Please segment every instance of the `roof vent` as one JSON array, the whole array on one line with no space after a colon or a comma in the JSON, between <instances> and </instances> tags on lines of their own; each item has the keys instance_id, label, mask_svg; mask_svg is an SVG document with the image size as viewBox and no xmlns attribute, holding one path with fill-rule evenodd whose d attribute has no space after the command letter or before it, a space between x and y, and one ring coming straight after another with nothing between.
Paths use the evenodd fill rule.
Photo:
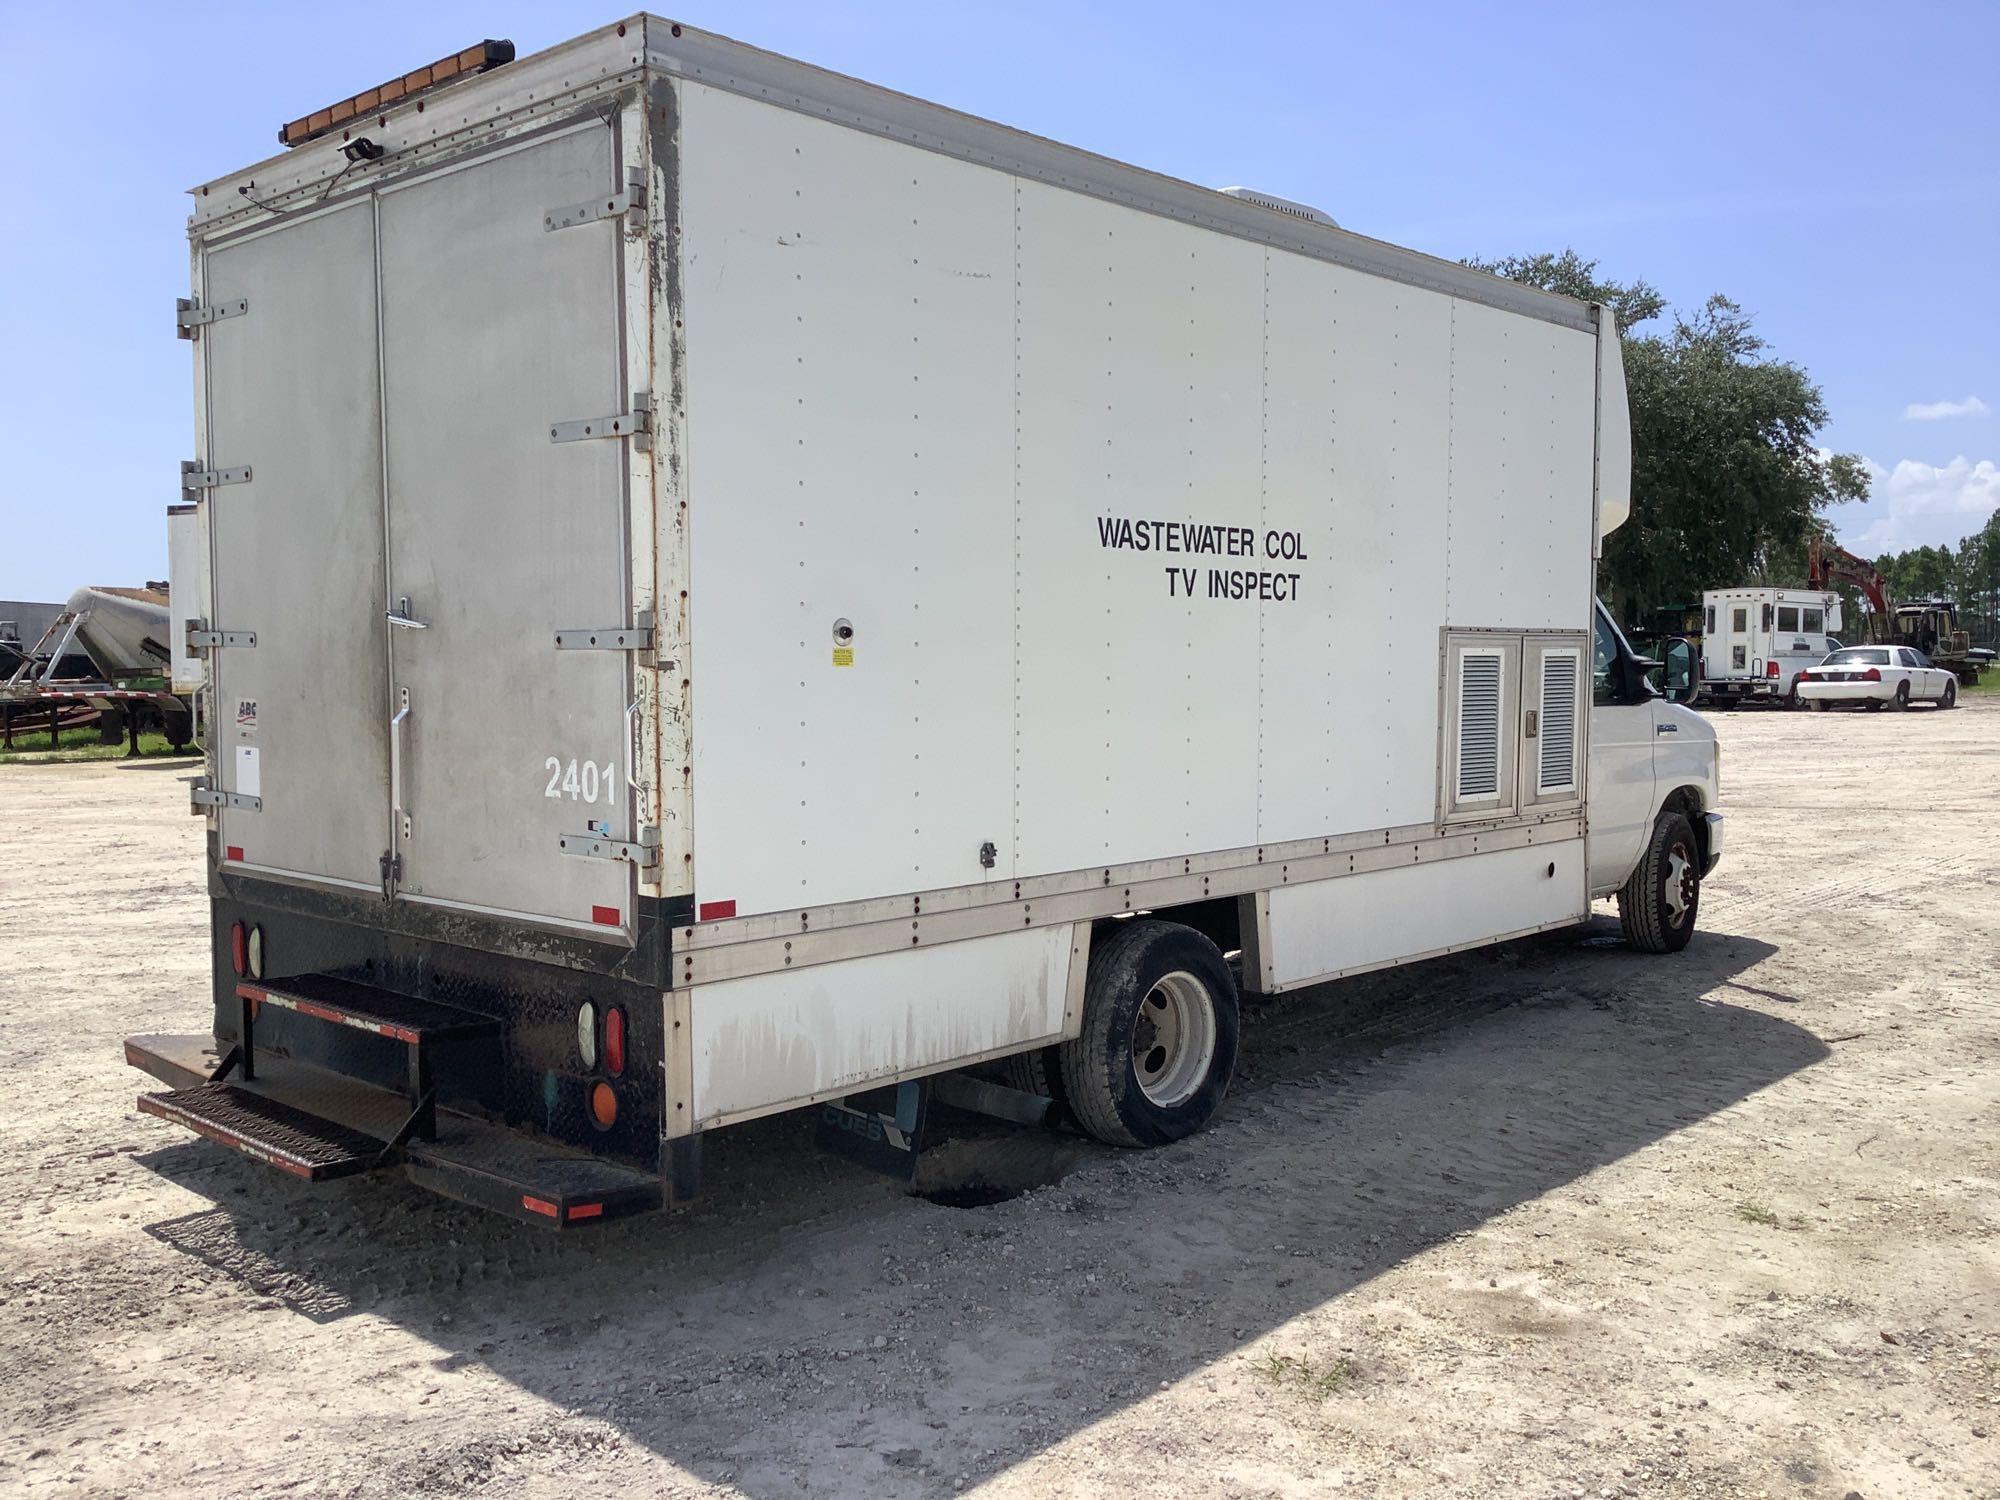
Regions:
<instances>
[{"instance_id":1,"label":"roof vent","mask_svg":"<svg viewBox=\"0 0 2000 1500\"><path fill-rule=\"evenodd\" d=\"M1338 228L1337 222L1328 214L1311 206L1241 186L1231 186L1220 189L1223 194L1283 214L1329 227Z\"/></svg>"}]
</instances>

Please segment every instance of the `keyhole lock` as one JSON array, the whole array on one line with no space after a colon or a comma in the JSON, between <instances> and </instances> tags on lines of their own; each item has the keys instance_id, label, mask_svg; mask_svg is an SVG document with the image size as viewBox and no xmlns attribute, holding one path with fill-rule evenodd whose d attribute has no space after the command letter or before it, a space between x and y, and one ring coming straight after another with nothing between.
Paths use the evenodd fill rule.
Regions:
<instances>
[{"instance_id":1,"label":"keyhole lock","mask_svg":"<svg viewBox=\"0 0 2000 1500\"><path fill-rule=\"evenodd\" d=\"M836 645L844 646L850 644L854 635L854 629L850 621L844 617L835 621L832 628L833 639Z\"/></svg>"}]
</instances>

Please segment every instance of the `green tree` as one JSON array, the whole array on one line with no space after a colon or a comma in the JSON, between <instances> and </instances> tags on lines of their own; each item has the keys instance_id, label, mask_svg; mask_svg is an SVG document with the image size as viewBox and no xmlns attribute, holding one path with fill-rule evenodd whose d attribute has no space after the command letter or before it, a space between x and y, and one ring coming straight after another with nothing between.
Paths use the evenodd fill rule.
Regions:
<instances>
[{"instance_id":1,"label":"green tree","mask_svg":"<svg viewBox=\"0 0 2000 1500\"><path fill-rule=\"evenodd\" d=\"M1828 418L1821 393L1799 366L1772 357L1741 306L1716 295L1690 315L1675 315L1669 332L1633 332L1666 310L1665 298L1643 281L1620 283L1601 277L1596 263L1569 251L1467 264L1535 286L1607 305L1619 316L1633 437L1633 504L1627 524L1607 538L1598 575L1599 591L1623 619L1638 623L1660 607L1695 602L1703 590L1752 582L1804 584L1806 541L1825 528L1819 513L1834 502L1867 497L1867 474L1857 455L1826 455L1813 440Z\"/></svg>"}]
</instances>

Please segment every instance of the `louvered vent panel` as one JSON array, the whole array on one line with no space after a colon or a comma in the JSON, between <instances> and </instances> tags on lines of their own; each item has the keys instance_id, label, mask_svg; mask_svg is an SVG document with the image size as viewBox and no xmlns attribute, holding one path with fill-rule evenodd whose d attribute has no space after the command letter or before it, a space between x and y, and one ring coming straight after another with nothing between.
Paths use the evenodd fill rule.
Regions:
<instances>
[{"instance_id":1,"label":"louvered vent panel","mask_svg":"<svg viewBox=\"0 0 2000 1500\"><path fill-rule=\"evenodd\" d=\"M1575 656L1554 653L1544 656L1542 664L1542 686L1539 734L1540 738L1539 790L1544 793L1571 789L1575 784L1575 755L1577 730L1578 660Z\"/></svg>"},{"instance_id":2,"label":"louvered vent panel","mask_svg":"<svg viewBox=\"0 0 2000 1500\"><path fill-rule=\"evenodd\" d=\"M1467 653L1461 658L1458 733L1457 799L1462 802L1495 797L1499 794L1502 664L1498 655Z\"/></svg>"}]
</instances>

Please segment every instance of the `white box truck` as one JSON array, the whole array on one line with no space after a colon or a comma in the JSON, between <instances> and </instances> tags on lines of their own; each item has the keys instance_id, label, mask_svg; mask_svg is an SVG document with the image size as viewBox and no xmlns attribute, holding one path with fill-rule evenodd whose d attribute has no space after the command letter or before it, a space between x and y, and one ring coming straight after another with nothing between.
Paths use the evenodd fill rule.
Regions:
<instances>
[{"instance_id":1,"label":"white box truck","mask_svg":"<svg viewBox=\"0 0 2000 1500\"><path fill-rule=\"evenodd\" d=\"M1840 644L1841 608L1838 595L1829 591L1747 587L1703 592L1700 697L1728 709L1748 700L1801 708L1796 689L1798 673L1820 661Z\"/></svg>"},{"instance_id":2,"label":"white box truck","mask_svg":"<svg viewBox=\"0 0 2000 1500\"><path fill-rule=\"evenodd\" d=\"M453 1196L553 1227L598 1222L693 1190L704 1130L888 1088L897 1107L847 1116L895 1132L920 1081L997 1070L1103 1141L1150 1146L1197 1129L1222 1101L1236 1052L1238 987L1265 994L1577 923L1613 892L1640 947L1684 945L1721 838L1714 739L1699 718L1659 699L1592 592L1596 541L1627 515L1629 439L1617 332L1607 312L1368 239L1264 201L1197 188L643 15L523 60L489 43L287 125L285 154L194 189L191 295L177 312L195 362L195 447L174 519L200 604L184 621L214 726L194 808L209 824L215 1014L197 1035L131 1038L128 1059L169 1086L139 1106L308 1180L388 1167Z\"/></svg>"}]
</instances>

